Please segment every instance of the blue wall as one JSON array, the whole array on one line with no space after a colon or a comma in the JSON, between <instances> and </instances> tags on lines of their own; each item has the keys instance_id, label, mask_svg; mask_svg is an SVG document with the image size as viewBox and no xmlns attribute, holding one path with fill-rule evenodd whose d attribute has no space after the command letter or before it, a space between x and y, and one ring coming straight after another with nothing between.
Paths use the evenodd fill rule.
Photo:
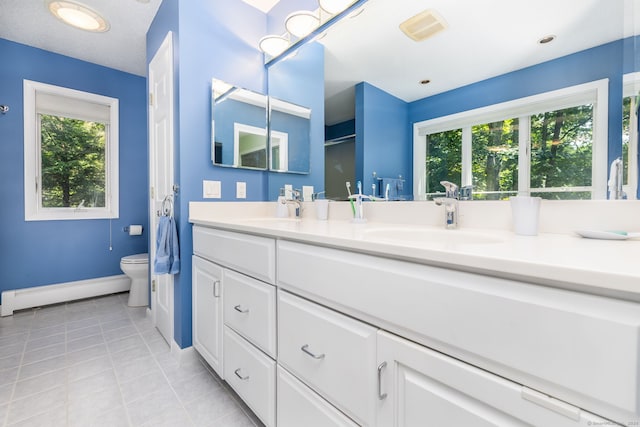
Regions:
<instances>
[{"instance_id":1,"label":"blue wall","mask_svg":"<svg viewBox=\"0 0 640 427\"><path fill-rule=\"evenodd\" d=\"M0 86L1 102L11 107L7 114L0 116L0 189L0 196L3 206L0 210L0 254L0 269L2 276L0 291L122 274L119 265L121 256L147 251L148 199L147 135L145 82L144 78L9 41L0 38ZM109 251L109 220L24 221L23 94L23 79L27 79L107 96L119 99L120 118L119 123L120 217L112 221L113 239L113 250ZM128 224L142 224L145 230L143 236L131 237L121 230Z\"/></svg>"},{"instance_id":2,"label":"blue wall","mask_svg":"<svg viewBox=\"0 0 640 427\"><path fill-rule=\"evenodd\" d=\"M311 110L310 130L311 144L309 155L309 174L269 173L267 200L276 200L280 189L286 184L291 184L295 188L302 189L302 185L313 185L315 192L322 191L324 186L324 47L317 43L311 43L300 48L295 55L270 66L268 72L268 89L270 96L312 109Z\"/></svg>"},{"instance_id":3,"label":"blue wall","mask_svg":"<svg viewBox=\"0 0 640 427\"><path fill-rule=\"evenodd\" d=\"M356 129L356 180L362 181L364 194L371 194L371 188L374 183L372 174L374 170L379 178L396 178L401 174L405 179L404 194L412 194L412 128L409 120L407 103L383 91L368 83L364 82L356 85L355 125Z\"/></svg>"},{"instance_id":4,"label":"blue wall","mask_svg":"<svg viewBox=\"0 0 640 427\"><path fill-rule=\"evenodd\" d=\"M211 111L210 102L212 77L217 78L257 92L265 93L266 83L262 54L257 48L257 42L266 32L266 15L239 0L228 1L192 2L173 0L164 0L158 13L147 34L147 61L151 60L168 31L174 31L175 91L176 135L175 139L176 159L175 181L181 187L176 200L175 210L181 249L181 272L175 276L174 295L174 339L182 349L192 344L191 309L191 276L192 226L188 221L188 202L202 200L202 180L222 180L222 201L235 201L235 181L247 182L247 200L264 200L267 193L267 172L217 167L213 166L211 158Z\"/></svg>"}]
</instances>

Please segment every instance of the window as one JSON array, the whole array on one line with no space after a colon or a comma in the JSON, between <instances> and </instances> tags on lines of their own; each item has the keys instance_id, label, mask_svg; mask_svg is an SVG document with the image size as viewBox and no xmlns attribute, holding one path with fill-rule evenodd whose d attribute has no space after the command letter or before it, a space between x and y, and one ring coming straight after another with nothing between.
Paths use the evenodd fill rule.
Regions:
<instances>
[{"instance_id":1,"label":"window","mask_svg":"<svg viewBox=\"0 0 640 427\"><path fill-rule=\"evenodd\" d=\"M606 198L607 144L607 116L608 80L602 80L422 122L414 124L414 198L429 199L444 192L439 182L446 179L462 186L473 186L474 199L500 200L519 193L539 196L549 199Z\"/></svg>"},{"instance_id":2,"label":"window","mask_svg":"<svg viewBox=\"0 0 640 427\"><path fill-rule=\"evenodd\" d=\"M24 85L24 113L25 133L24 137L25 185L25 220L89 219L118 217L118 100L102 96L25 80Z\"/></svg>"}]
</instances>

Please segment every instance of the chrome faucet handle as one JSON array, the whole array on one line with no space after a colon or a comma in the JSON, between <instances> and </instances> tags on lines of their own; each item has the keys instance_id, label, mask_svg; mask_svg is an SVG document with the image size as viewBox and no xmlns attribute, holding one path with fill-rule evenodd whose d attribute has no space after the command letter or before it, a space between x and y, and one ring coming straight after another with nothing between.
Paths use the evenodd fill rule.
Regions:
<instances>
[{"instance_id":1,"label":"chrome faucet handle","mask_svg":"<svg viewBox=\"0 0 640 427\"><path fill-rule=\"evenodd\" d=\"M460 188L459 193L459 200L472 200L473 198L473 185L468 185Z\"/></svg>"},{"instance_id":2,"label":"chrome faucet handle","mask_svg":"<svg viewBox=\"0 0 640 427\"><path fill-rule=\"evenodd\" d=\"M441 181L440 183L445 189L445 197L457 199L458 197L458 186L454 183L447 181Z\"/></svg>"}]
</instances>

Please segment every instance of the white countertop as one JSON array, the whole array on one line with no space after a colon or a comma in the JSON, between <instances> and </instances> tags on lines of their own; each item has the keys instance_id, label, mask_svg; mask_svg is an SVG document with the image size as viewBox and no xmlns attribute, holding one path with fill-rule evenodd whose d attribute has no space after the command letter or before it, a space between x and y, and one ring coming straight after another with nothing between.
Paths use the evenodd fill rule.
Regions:
<instances>
[{"instance_id":1,"label":"white countertop","mask_svg":"<svg viewBox=\"0 0 640 427\"><path fill-rule=\"evenodd\" d=\"M362 225L343 218L319 221L312 217L299 220L279 220L271 217L269 208L256 204L257 208L252 210L253 215L247 214L246 208L242 215L233 214L233 210L221 209L213 216L210 210L192 206L190 210L190 222L200 225L343 249L408 261L507 278L626 299L640 301L640 240L623 240L617 241L585 239L573 234L542 233L537 236L517 236L511 231L495 229L462 228L458 230L445 230L441 227L376 221L370 220Z\"/></svg>"}]
</instances>

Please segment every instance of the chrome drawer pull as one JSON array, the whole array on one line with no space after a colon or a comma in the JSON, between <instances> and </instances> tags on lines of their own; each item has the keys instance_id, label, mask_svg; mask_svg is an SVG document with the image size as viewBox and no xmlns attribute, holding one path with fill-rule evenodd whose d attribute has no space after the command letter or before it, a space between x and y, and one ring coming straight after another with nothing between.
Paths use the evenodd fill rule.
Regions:
<instances>
[{"instance_id":1,"label":"chrome drawer pull","mask_svg":"<svg viewBox=\"0 0 640 427\"><path fill-rule=\"evenodd\" d=\"M308 350L309 345L306 344L301 347L301 350L308 355L315 359L322 359L325 357L325 353L317 355Z\"/></svg>"},{"instance_id":2,"label":"chrome drawer pull","mask_svg":"<svg viewBox=\"0 0 640 427\"><path fill-rule=\"evenodd\" d=\"M387 366L387 362L386 361L381 363L378 367L378 396L379 400L383 400L387 398L387 393L382 394L382 370Z\"/></svg>"},{"instance_id":3,"label":"chrome drawer pull","mask_svg":"<svg viewBox=\"0 0 640 427\"><path fill-rule=\"evenodd\" d=\"M242 309L240 305L236 305L235 307L234 305L234 309L240 313L245 314L249 313L249 309Z\"/></svg>"},{"instance_id":4,"label":"chrome drawer pull","mask_svg":"<svg viewBox=\"0 0 640 427\"><path fill-rule=\"evenodd\" d=\"M240 368L239 368L234 371L234 372L236 376L240 379L244 381L244 380L248 380L250 377L248 375L243 377L239 372L242 369Z\"/></svg>"},{"instance_id":5,"label":"chrome drawer pull","mask_svg":"<svg viewBox=\"0 0 640 427\"><path fill-rule=\"evenodd\" d=\"M219 289L220 285L220 281L219 280L215 280L213 284L213 297L215 298L219 298L220 296Z\"/></svg>"}]
</instances>

